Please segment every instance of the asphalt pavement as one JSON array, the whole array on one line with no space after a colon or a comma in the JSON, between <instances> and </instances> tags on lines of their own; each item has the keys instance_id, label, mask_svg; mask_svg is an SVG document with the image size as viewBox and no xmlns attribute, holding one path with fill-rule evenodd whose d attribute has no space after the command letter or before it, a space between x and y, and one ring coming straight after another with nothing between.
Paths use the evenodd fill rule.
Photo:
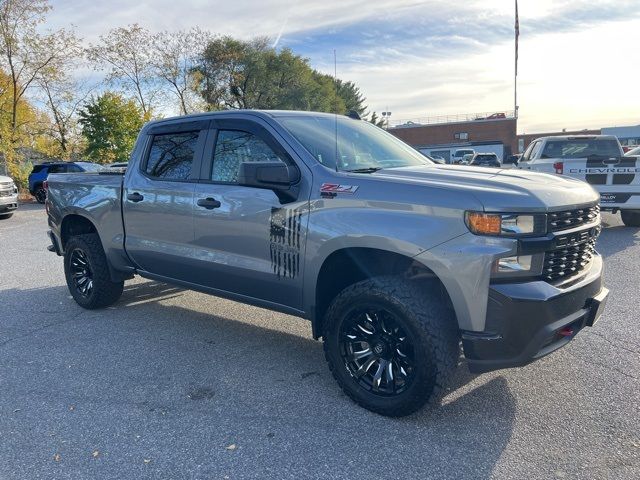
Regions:
<instances>
[{"instance_id":1,"label":"asphalt pavement","mask_svg":"<svg viewBox=\"0 0 640 480\"><path fill-rule=\"evenodd\" d=\"M440 406L427 408L409 417L391 420L355 406L338 388L325 365L321 343L313 340L307 321L139 278L126 283L124 296L116 305L101 311L84 311L72 300L65 285L61 258L47 251L46 220L42 206L26 204L10 219L0 221L0 479L243 479L247 478L414 479L640 479L640 229L623 227L617 216L603 214L607 225L597 245L606 262L606 284L612 290L604 316L594 328L584 330L569 346L527 367L474 376L461 367L454 385Z\"/></svg>"}]
</instances>

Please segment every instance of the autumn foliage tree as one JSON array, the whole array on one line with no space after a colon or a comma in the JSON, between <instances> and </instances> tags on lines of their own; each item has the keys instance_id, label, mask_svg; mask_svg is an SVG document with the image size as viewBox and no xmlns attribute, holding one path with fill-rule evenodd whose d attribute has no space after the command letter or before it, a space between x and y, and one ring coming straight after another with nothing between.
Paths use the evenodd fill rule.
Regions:
<instances>
[{"instance_id":1,"label":"autumn foliage tree","mask_svg":"<svg viewBox=\"0 0 640 480\"><path fill-rule=\"evenodd\" d=\"M106 92L93 99L82 108L79 113L79 122L82 127L82 134L86 142L85 155L91 160L97 163L127 162L138 134L144 123L148 119L134 100L127 100L117 93Z\"/></svg>"},{"instance_id":2,"label":"autumn foliage tree","mask_svg":"<svg viewBox=\"0 0 640 480\"><path fill-rule=\"evenodd\" d=\"M73 32L62 29L51 32L42 33L38 28L45 20L46 14L51 8L47 0L0 0L0 67L6 75L8 84L2 93L8 96L8 101L3 106L2 114L8 117L8 123L5 127L0 142L3 157L10 173L16 176L20 175L18 161L18 148L24 145L24 135L42 131L42 125L35 125L34 121L41 122L46 119L41 115L27 119L19 113L27 102L27 92L35 88L42 79L50 79L64 69L65 63L69 57L78 53L78 41Z\"/></svg>"}]
</instances>

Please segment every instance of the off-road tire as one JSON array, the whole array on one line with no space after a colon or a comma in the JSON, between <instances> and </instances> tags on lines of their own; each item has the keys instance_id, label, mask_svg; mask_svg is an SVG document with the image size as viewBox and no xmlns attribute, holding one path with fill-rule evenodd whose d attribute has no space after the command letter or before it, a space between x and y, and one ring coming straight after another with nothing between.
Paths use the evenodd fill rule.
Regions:
<instances>
[{"instance_id":1,"label":"off-road tire","mask_svg":"<svg viewBox=\"0 0 640 480\"><path fill-rule=\"evenodd\" d=\"M621 210L621 218L624 224L629 227L640 227L640 210Z\"/></svg>"},{"instance_id":2,"label":"off-road tire","mask_svg":"<svg viewBox=\"0 0 640 480\"><path fill-rule=\"evenodd\" d=\"M65 276L70 293L76 302L82 307L88 309L98 309L106 307L116 302L122 296L124 281L113 282L110 276L107 261L99 236L95 234L84 234L71 237L67 242L65 246L64 264ZM83 295L77 287L72 277L71 258L75 250L82 252L88 261L91 272L91 279L93 283L91 291L88 295Z\"/></svg>"},{"instance_id":3,"label":"off-road tire","mask_svg":"<svg viewBox=\"0 0 640 480\"><path fill-rule=\"evenodd\" d=\"M34 194L33 194L35 198L38 203L43 204L47 201L46 200L47 193L43 186L38 186L34 192Z\"/></svg>"},{"instance_id":4,"label":"off-road tire","mask_svg":"<svg viewBox=\"0 0 640 480\"><path fill-rule=\"evenodd\" d=\"M455 315L448 303L432 290L422 288L416 283L397 276L380 276L359 282L348 287L335 298L329 308L324 320L323 336L325 356L332 374L346 395L362 407L385 416L397 417L409 415L423 407L428 401L438 399L450 381L458 362L460 351L458 330ZM389 308L406 327L412 337L416 360L415 376L409 387L401 393L391 396L380 396L364 388L347 368L341 352L340 337L341 325L354 310L368 304Z\"/></svg>"}]
</instances>

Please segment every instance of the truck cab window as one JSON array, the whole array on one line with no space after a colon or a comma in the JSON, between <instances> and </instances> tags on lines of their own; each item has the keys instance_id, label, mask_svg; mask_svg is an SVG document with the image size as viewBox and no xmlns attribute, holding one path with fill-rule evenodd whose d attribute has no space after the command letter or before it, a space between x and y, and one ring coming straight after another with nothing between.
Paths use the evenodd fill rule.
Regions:
<instances>
[{"instance_id":1,"label":"truck cab window","mask_svg":"<svg viewBox=\"0 0 640 480\"><path fill-rule=\"evenodd\" d=\"M145 169L146 174L159 179L176 180L188 180L190 174L199 135L199 132L179 132L181 133L160 134L154 136Z\"/></svg>"},{"instance_id":2,"label":"truck cab window","mask_svg":"<svg viewBox=\"0 0 640 480\"><path fill-rule=\"evenodd\" d=\"M215 147L211 180L218 182L237 183L240 166L241 162L286 162L275 152L261 139L255 135L248 132L229 130L219 130Z\"/></svg>"}]
</instances>

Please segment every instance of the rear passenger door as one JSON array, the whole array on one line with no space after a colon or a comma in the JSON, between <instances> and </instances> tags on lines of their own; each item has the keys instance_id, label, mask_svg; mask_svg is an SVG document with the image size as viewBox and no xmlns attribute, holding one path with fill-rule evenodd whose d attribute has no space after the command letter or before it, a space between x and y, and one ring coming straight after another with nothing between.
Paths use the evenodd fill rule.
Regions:
<instances>
[{"instance_id":1,"label":"rear passenger door","mask_svg":"<svg viewBox=\"0 0 640 480\"><path fill-rule=\"evenodd\" d=\"M147 136L138 140L146 143L141 148L141 159L136 168L127 169L123 197L123 212L126 236L125 245L128 254L138 268L146 272L171 279L188 281L190 277L190 267L193 263L193 196L199 173L202 155L208 132L209 121L194 121L155 126L150 129Z\"/></svg>"},{"instance_id":2,"label":"rear passenger door","mask_svg":"<svg viewBox=\"0 0 640 480\"><path fill-rule=\"evenodd\" d=\"M279 162L305 169L301 161L296 162L294 153L278 139L276 132L259 120L215 120L203 163L200 182L196 188L194 199L194 219L195 231L194 246L197 250L198 265L193 274L196 282L207 287L245 297L298 309L302 307L302 286L309 192L308 178L301 174L299 194L296 200L282 199L272 190L238 185L238 175L241 162Z\"/></svg>"}]
</instances>

